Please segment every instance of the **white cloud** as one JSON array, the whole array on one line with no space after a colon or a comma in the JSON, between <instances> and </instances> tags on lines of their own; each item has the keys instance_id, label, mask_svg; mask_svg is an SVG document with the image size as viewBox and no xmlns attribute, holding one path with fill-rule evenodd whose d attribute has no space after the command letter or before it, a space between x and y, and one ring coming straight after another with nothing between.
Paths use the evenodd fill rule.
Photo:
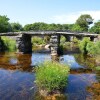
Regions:
<instances>
[{"instance_id":1,"label":"white cloud","mask_svg":"<svg viewBox=\"0 0 100 100\"><path fill-rule=\"evenodd\" d=\"M68 23L69 24L73 23L77 20L80 15L85 14L90 14L94 20L95 23L96 21L100 20L100 11L82 11L80 12L76 12L63 15L59 15L53 16L54 17L50 18L51 22L65 24L63 23Z\"/></svg>"}]
</instances>

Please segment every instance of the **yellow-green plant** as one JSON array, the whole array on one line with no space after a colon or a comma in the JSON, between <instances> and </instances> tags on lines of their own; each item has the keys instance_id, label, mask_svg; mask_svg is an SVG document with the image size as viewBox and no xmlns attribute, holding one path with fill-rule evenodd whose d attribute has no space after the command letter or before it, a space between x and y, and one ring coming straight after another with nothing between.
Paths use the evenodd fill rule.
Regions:
<instances>
[{"instance_id":1,"label":"yellow-green plant","mask_svg":"<svg viewBox=\"0 0 100 100\"><path fill-rule=\"evenodd\" d=\"M49 92L52 92L56 90L62 90L65 86L66 88L68 77L69 71L69 67L64 65L57 62L46 62L42 64L37 68L36 73L36 83L40 90L43 89L41 90L45 90Z\"/></svg>"},{"instance_id":2,"label":"yellow-green plant","mask_svg":"<svg viewBox=\"0 0 100 100\"><path fill-rule=\"evenodd\" d=\"M79 42L79 47L82 53L83 53L96 56L96 55L100 55L100 41L96 42L89 41L91 40L88 38L84 38L83 40Z\"/></svg>"},{"instance_id":3,"label":"yellow-green plant","mask_svg":"<svg viewBox=\"0 0 100 100\"><path fill-rule=\"evenodd\" d=\"M2 38L4 45L5 50L7 50L11 51L16 50L16 41L15 40L5 36L2 37Z\"/></svg>"},{"instance_id":4,"label":"yellow-green plant","mask_svg":"<svg viewBox=\"0 0 100 100\"><path fill-rule=\"evenodd\" d=\"M44 39L40 37L34 36L32 39L32 43L33 45L38 44L36 45L44 44L45 44L45 43Z\"/></svg>"},{"instance_id":5,"label":"yellow-green plant","mask_svg":"<svg viewBox=\"0 0 100 100\"><path fill-rule=\"evenodd\" d=\"M79 43L79 49L80 49L82 53L86 53L87 55L88 52L86 48L88 43L90 42L90 39L86 37L87 38L85 38L81 41Z\"/></svg>"}]
</instances>

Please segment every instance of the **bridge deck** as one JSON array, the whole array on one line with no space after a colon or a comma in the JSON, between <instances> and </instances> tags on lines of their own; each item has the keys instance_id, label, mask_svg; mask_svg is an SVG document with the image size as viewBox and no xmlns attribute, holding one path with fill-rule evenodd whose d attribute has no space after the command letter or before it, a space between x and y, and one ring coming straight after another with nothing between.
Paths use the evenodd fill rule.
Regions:
<instances>
[{"instance_id":1,"label":"bridge deck","mask_svg":"<svg viewBox=\"0 0 100 100\"><path fill-rule=\"evenodd\" d=\"M61 32L57 31L59 32L53 31L41 31L33 32L27 31L24 31L20 32L10 32L4 33L0 33L0 36L16 36L21 34L25 34L36 35L52 35L56 34L63 35L76 36L90 37L93 36L93 37L97 37L99 35L97 34L83 33L67 32Z\"/></svg>"}]
</instances>

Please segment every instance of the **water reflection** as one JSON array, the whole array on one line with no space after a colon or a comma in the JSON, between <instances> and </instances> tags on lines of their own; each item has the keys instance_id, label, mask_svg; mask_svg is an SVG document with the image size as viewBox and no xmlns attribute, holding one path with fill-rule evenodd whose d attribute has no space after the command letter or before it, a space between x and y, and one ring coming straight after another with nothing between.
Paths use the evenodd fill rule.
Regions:
<instances>
[{"instance_id":1,"label":"water reflection","mask_svg":"<svg viewBox=\"0 0 100 100\"><path fill-rule=\"evenodd\" d=\"M44 98L44 97L39 96L36 92L34 81L35 79L35 73L32 73L32 68L33 70L34 66L45 61L46 60L51 60L51 58L50 54L46 53L33 53L32 55L11 53L4 53L0 54L0 100L91 100L95 98L98 100L96 97L100 95L100 86L99 88L100 82L100 72L96 72L96 75L93 70L88 67L91 66L95 66L94 60L91 58L83 56L79 54L71 55L64 55L59 57L55 57L53 58L61 63L68 64L71 68L71 69L68 81L68 85L65 90L65 95L55 96L50 97L50 96ZM98 86L98 90L97 88Z\"/></svg>"},{"instance_id":2,"label":"water reflection","mask_svg":"<svg viewBox=\"0 0 100 100\"><path fill-rule=\"evenodd\" d=\"M51 60L51 58L50 54L46 53L32 53L32 59L31 57L32 62L31 65L34 66L44 62L45 61Z\"/></svg>"},{"instance_id":3,"label":"water reflection","mask_svg":"<svg viewBox=\"0 0 100 100\"><path fill-rule=\"evenodd\" d=\"M32 95L34 92L35 91L30 91L30 88L34 85L33 83L34 79L34 75L31 73L16 71L0 70L0 100L29 100L29 99Z\"/></svg>"},{"instance_id":4,"label":"water reflection","mask_svg":"<svg viewBox=\"0 0 100 100\"><path fill-rule=\"evenodd\" d=\"M94 68L96 65L95 58L87 56L88 55L78 54L80 55L75 54L74 55L76 62L82 66L86 67L87 69L87 67L92 68Z\"/></svg>"},{"instance_id":5,"label":"water reflection","mask_svg":"<svg viewBox=\"0 0 100 100\"><path fill-rule=\"evenodd\" d=\"M31 66L30 66L32 61L31 60L31 56L33 55L29 54L17 54L17 67L16 65L17 69L23 70L21 71L27 71L25 70L30 71L32 70Z\"/></svg>"},{"instance_id":6,"label":"water reflection","mask_svg":"<svg viewBox=\"0 0 100 100\"><path fill-rule=\"evenodd\" d=\"M30 65L31 65L31 55L29 54L17 54L13 53L9 54L10 53L4 53L6 54L2 54L0 57L0 68L12 70L16 70L25 71L31 71L32 69Z\"/></svg>"},{"instance_id":7,"label":"water reflection","mask_svg":"<svg viewBox=\"0 0 100 100\"><path fill-rule=\"evenodd\" d=\"M76 61L73 55L62 55L64 56L60 58L62 59L63 57L63 60L60 60L60 62L68 65L72 68L71 69L83 68L83 66L79 65Z\"/></svg>"},{"instance_id":8,"label":"water reflection","mask_svg":"<svg viewBox=\"0 0 100 100\"><path fill-rule=\"evenodd\" d=\"M69 80L68 89L67 87L66 91L68 94L68 100L93 100L88 98L92 98L91 94L86 90L87 86L90 86L93 82L97 82L95 78L95 74L82 74L76 75L72 74L69 76Z\"/></svg>"}]
</instances>

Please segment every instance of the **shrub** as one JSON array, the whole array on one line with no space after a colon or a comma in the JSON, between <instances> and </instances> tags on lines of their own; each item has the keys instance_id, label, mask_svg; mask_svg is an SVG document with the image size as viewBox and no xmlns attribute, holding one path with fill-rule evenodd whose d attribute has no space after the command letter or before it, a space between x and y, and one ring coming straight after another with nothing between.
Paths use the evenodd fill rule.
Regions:
<instances>
[{"instance_id":1,"label":"shrub","mask_svg":"<svg viewBox=\"0 0 100 100\"><path fill-rule=\"evenodd\" d=\"M66 66L58 63L56 62L45 62L45 63L40 65L38 69L37 67L36 74L36 83L40 90L45 90L49 92L52 92L56 90L62 90L65 86L66 88L67 82L67 80L69 71L69 67Z\"/></svg>"},{"instance_id":2,"label":"shrub","mask_svg":"<svg viewBox=\"0 0 100 100\"><path fill-rule=\"evenodd\" d=\"M41 44L45 44L44 40L40 37L38 37L36 36L32 38L32 44L34 45L35 44L40 45Z\"/></svg>"},{"instance_id":3,"label":"shrub","mask_svg":"<svg viewBox=\"0 0 100 100\"><path fill-rule=\"evenodd\" d=\"M87 43L86 49L88 52L88 54L92 55L96 55L94 56L99 55L100 55L100 42L99 41L97 42L93 43L95 42L91 42Z\"/></svg>"},{"instance_id":4,"label":"shrub","mask_svg":"<svg viewBox=\"0 0 100 100\"><path fill-rule=\"evenodd\" d=\"M88 54L93 55L97 54L96 53L96 47L94 43L92 42L88 42L90 43L87 43L86 49L88 52Z\"/></svg>"},{"instance_id":5,"label":"shrub","mask_svg":"<svg viewBox=\"0 0 100 100\"><path fill-rule=\"evenodd\" d=\"M65 43L66 42L66 38L63 36L61 36L60 41L60 43Z\"/></svg>"},{"instance_id":6,"label":"shrub","mask_svg":"<svg viewBox=\"0 0 100 100\"><path fill-rule=\"evenodd\" d=\"M98 71L100 71L100 66L97 66L95 69Z\"/></svg>"},{"instance_id":7,"label":"shrub","mask_svg":"<svg viewBox=\"0 0 100 100\"><path fill-rule=\"evenodd\" d=\"M87 51L86 47L89 42L90 42L89 38L84 38L83 40L79 42L79 49L80 49L82 53L86 53L86 55L88 51Z\"/></svg>"},{"instance_id":8,"label":"shrub","mask_svg":"<svg viewBox=\"0 0 100 100\"><path fill-rule=\"evenodd\" d=\"M100 41L96 42L92 42L88 39L90 38L84 38L83 40L79 42L79 47L82 53L83 53L96 56L96 55L100 55Z\"/></svg>"},{"instance_id":9,"label":"shrub","mask_svg":"<svg viewBox=\"0 0 100 100\"><path fill-rule=\"evenodd\" d=\"M15 40L8 37L3 36L2 38L4 45L5 50L7 50L11 51L16 50L16 41Z\"/></svg>"}]
</instances>

